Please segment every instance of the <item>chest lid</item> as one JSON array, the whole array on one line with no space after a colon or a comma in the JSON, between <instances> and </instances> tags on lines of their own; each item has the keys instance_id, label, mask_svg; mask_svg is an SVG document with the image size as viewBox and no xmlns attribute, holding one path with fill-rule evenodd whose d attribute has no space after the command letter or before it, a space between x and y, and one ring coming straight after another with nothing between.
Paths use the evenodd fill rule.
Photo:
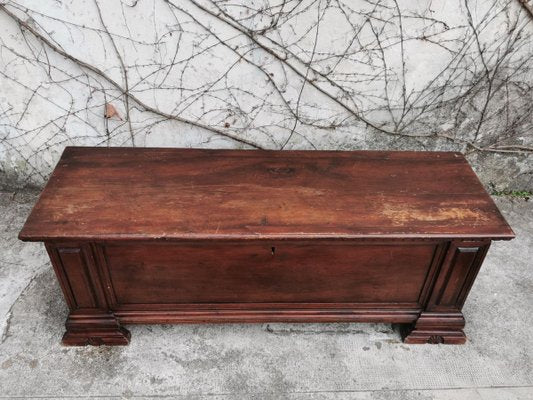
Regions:
<instances>
[{"instance_id":1,"label":"chest lid","mask_svg":"<svg viewBox=\"0 0 533 400\"><path fill-rule=\"evenodd\" d=\"M369 238L474 238L509 239L514 237L513 232L462 155L454 152L322 151L204 150L200 149L67 147L19 236L22 240L140 240L332 238L360 239Z\"/></svg>"}]
</instances>

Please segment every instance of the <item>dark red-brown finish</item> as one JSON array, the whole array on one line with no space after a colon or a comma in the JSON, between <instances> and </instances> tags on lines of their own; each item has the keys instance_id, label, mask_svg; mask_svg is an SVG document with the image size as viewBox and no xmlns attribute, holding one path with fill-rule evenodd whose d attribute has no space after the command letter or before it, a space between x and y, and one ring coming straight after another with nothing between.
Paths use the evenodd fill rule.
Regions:
<instances>
[{"instance_id":1,"label":"dark red-brown finish","mask_svg":"<svg viewBox=\"0 0 533 400\"><path fill-rule=\"evenodd\" d=\"M67 147L19 236L24 241L44 241L71 312L63 342L69 345L103 344L114 345L127 344L131 336L122 323L247 322L289 321L296 322L326 322L345 321L410 323L405 339L407 343L464 343L462 307L492 240L512 239L514 234L461 154L444 152L314 151L265 151Z\"/></svg>"}]
</instances>

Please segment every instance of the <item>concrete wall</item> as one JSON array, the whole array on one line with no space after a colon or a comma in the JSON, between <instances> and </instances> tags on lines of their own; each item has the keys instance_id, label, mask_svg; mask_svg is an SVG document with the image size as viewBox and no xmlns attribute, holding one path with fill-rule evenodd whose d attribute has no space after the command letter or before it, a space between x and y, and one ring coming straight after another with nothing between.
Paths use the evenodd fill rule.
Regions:
<instances>
[{"instance_id":1,"label":"concrete wall","mask_svg":"<svg viewBox=\"0 0 533 400\"><path fill-rule=\"evenodd\" d=\"M65 145L132 146L157 146L290 149L384 149L459 150L465 152L486 185L498 189L533 190L533 14L518 0L459 1L403 0L297 0L69 0L8 0L0 9L0 180L11 185L43 184Z\"/></svg>"}]
</instances>

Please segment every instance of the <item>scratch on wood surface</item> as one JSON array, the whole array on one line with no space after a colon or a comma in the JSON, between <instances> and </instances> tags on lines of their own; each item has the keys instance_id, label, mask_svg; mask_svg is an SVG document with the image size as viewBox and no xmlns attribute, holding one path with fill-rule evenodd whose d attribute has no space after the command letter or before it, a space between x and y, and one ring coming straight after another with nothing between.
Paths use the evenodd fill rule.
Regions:
<instances>
[{"instance_id":1,"label":"scratch on wood surface","mask_svg":"<svg viewBox=\"0 0 533 400\"><path fill-rule=\"evenodd\" d=\"M458 207L440 207L429 209L421 209L411 206L403 204L396 204L384 203L382 214L389 219L395 225L404 225L413 221L448 221L453 220L459 223L470 223L474 222L487 221L488 217L478 210L474 209L469 209Z\"/></svg>"}]
</instances>

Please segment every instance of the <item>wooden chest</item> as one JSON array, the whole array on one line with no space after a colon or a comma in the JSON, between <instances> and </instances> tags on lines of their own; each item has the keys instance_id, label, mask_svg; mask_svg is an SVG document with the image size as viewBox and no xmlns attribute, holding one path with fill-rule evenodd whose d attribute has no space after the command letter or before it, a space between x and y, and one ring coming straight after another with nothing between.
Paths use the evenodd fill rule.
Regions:
<instances>
[{"instance_id":1,"label":"wooden chest","mask_svg":"<svg viewBox=\"0 0 533 400\"><path fill-rule=\"evenodd\" d=\"M509 240L515 236L461 153L444 152L314 151L265 151L67 147L19 236L22 241L44 241L70 310L63 342L68 345L128 344L130 336L123 324L154 323L255 322L329 322L344 321L406 323L406 343L465 343L461 309L492 240Z\"/></svg>"}]
</instances>

